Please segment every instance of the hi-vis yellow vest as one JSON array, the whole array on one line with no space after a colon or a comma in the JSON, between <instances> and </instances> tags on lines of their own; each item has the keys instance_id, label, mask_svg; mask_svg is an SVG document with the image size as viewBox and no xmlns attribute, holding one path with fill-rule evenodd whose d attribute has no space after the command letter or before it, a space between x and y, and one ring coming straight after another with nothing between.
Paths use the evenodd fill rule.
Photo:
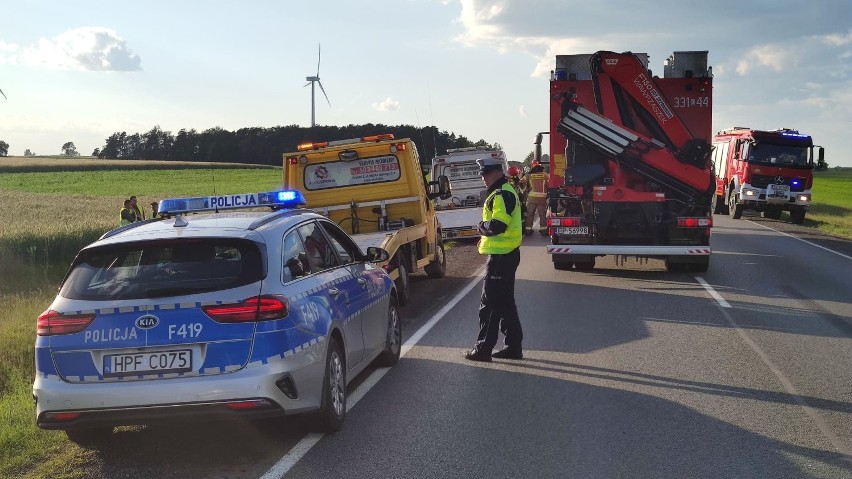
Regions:
<instances>
[{"instance_id":1,"label":"hi-vis yellow vest","mask_svg":"<svg viewBox=\"0 0 852 479\"><path fill-rule=\"evenodd\" d=\"M481 236L478 248L479 254L507 254L520 246L522 241L522 224L520 200L514 188L508 183L504 183L499 189L495 189L485 200L483 208L483 221L489 221L495 219L507 225L507 230L503 233L492 236ZM501 190L510 193L515 198L515 206L511 214L507 213Z\"/></svg>"}]
</instances>

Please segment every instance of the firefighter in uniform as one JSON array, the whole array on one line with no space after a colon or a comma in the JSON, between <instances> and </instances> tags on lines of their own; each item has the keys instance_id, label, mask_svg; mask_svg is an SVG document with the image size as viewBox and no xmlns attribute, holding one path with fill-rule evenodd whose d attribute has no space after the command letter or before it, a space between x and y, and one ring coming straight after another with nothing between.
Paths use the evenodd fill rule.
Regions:
<instances>
[{"instance_id":1,"label":"firefighter in uniform","mask_svg":"<svg viewBox=\"0 0 852 479\"><path fill-rule=\"evenodd\" d=\"M467 360L489 362L493 357L507 359L523 359L522 346L523 334L514 297L515 274L520 261L520 247L522 240L522 220L518 195L503 173L501 160L490 158L476 160L480 168L480 173L487 188L487 195L483 208L483 221L479 223L478 229L481 236L478 248L479 253L489 255L479 310L480 331L475 346L463 355ZM505 335L505 346L492 354L500 331Z\"/></svg>"},{"instance_id":2,"label":"firefighter in uniform","mask_svg":"<svg viewBox=\"0 0 852 479\"><path fill-rule=\"evenodd\" d=\"M527 202L526 215L524 221L524 232L528 235L532 233L532 225L537 214L539 221L539 231L544 236L548 235L546 213L547 205L547 187L549 180L549 175L538 161L532 161L532 167L522 180L522 184L527 193Z\"/></svg>"}]
</instances>

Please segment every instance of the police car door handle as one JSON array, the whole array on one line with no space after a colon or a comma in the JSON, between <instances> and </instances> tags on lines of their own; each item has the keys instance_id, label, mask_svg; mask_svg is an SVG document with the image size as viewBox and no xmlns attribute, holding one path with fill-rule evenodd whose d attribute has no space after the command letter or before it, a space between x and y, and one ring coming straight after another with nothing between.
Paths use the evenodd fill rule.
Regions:
<instances>
[{"instance_id":1,"label":"police car door handle","mask_svg":"<svg viewBox=\"0 0 852 479\"><path fill-rule=\"evenodd\" d=\"M367 281L363 278L358 278L357 281L358 284L363 287L367 287L366 286Z\"/></svg>"},{"instance_id":2,"label":"police car door handle","mask_svg":"<svg viewBox=\"0 0 852 479\"><path fill-rule=\"evenodd\" d=\"M328 293L332 296L337 296L340 292L340 290L334 287L329 287L328 289Z\"/></svg>"}]
</instances>

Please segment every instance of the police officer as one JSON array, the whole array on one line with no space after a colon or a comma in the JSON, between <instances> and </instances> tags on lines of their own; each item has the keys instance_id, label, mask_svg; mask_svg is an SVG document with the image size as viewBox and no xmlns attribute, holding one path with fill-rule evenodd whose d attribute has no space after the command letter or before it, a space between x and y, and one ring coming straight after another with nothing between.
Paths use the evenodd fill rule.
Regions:
<instances>
[{"instance_id":1,"label":"police officer","mask_svg":"<svg viewBox=\"0 0 852 479\"><path fill-rule=\"evenodd\" d=\"M520 245L522 241L522 220L518 195L503 173L501 159L485 158L476 160L480 169L480 173L487 188L487 196L483 206L483 221L479 223L478 229L481 236L478 249L480 254L487 254L488 258L479 314L480 331L475 346L465 353L465 358L472 361L490 362L492 357L508 359L523 359L522 346L523 334L514 297L514 284L516 271L520 261ZM498 339L498 331L505 334L505 346L492 354Z\"/></svg>"},{"instance_id":2,"label":"police officer","mask_svg":"<svg viewBox=\"0 0 852 479\"><path fill-rule=\"evenodd\" d=\"M546 213L547 205L547 186L549 181L549 177L548 173L544 171L544 167L537 161L532 161L532 167L522 180L522 184L527 192L527 203L526 214L524 222L524 232L528 235L532 233L532 226L536 215L538 215L539 221L539 231L544 236L548 235Z\"/></svg>"}]
</instances>

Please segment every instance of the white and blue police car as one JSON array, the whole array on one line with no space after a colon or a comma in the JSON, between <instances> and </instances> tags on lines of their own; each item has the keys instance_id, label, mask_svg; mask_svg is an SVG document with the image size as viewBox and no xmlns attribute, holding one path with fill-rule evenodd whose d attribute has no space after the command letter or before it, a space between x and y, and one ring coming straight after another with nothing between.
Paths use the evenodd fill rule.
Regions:
<instances>
[{"instance_id":1,"label":"white and blue police car","mask_svg":"<svg viewBox=\"0 0 852 479\"><path fill-rule=\"evenodd\" d=\"M160 218L127 225L111 231L79 252L63 281L57 297L38 319L35 359L37 373L33 388L38 427L66 431L72 441L89 446L108 439L116 425L150 424L159 420L222 415L252 417L313 412L321 429L332 432L341 428L346 412L346 385L373 361L389 367L398 360L402 343L395 285L383 269L374 264L389 259L386 250L371 247L364 253L342 229L325 217L297 206L304 204L304 196L296 190L263 193L167 199L160 202ZM272 211L243 211L268 206Z\"/></svg>"}]
</instances>

